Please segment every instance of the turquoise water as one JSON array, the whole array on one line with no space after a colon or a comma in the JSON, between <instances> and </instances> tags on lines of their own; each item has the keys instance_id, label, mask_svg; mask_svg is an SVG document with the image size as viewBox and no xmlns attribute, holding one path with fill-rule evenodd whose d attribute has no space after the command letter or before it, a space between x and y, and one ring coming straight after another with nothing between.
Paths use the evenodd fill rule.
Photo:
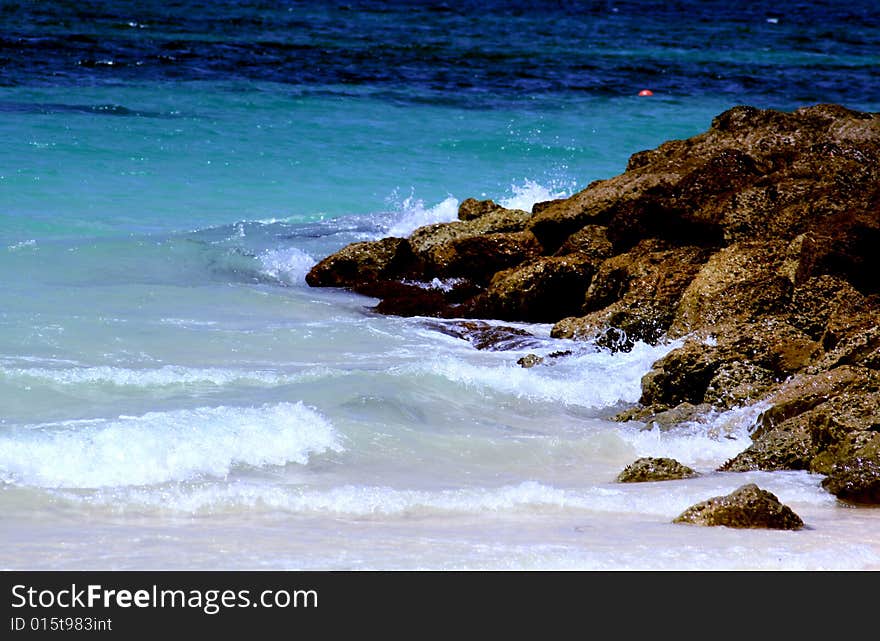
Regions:
<instances>
[{"instance_id":1,"label":"turquoise water","mask_svg":"<svg viewBox=\"0 0 880 641\"><path fill-rule=\"evenodd\" d=\"M553 191L570 192L622 171L630 154L673 137L688 137L706 128L714 115L727 106L722 102L659 98L649 105L636 96L579 101L554 108L477 110L437 105L413 107L370 97L302 97L282 85L226 86L186 83L141 87L77 89L72 110L69 89L4 89L1 134L6 143L0 161L4 208L3 238L8 244L33 239L181 232L244 221L275 220L310 222L334 217L397 212L408 197L435 205L450 196L510 198L531 180ZM628 115L624 124L616 117L623 109Z\"/></svg>"},{"instance_id":2,"label":"turquoise water","mask_svg":"<svg viewBox=\"0 0 880 641\"><path fill-rule=\"evenodd\" d=\"M613 423L607 417L638 399L640 378L673 344L612 355L593 345L550 340L548 325L520 325L536 336L528 350L483 353L417 319L376 316L370 300L346 292L306 287L303 276L318 259L351 241L408 233L420 224L453 219L464 197L492 198L514 208L569 194L622 171L632 153L704 131L716 114L738 103L785 109L830 99L863 109L880 109L876 86L865 82L878 61L876 12L869 3L807 3L791 13L767 13L743 3L617 4L583 3L547 9L526 2L430 11L416 4L354 3L350 9L302 1L286 7L225 3L194 9L190 3L8 3L0 14L0 45L6 60L0 85L0 454L0 566L10 568L880 568L877 512L841 508L809 474L721 474L712 470L748 445L748 429L760 408L743 408L673 434ZM753 481L772 491L804 517L809 529L795 533L707 530L670 524L686 506ZM613 482L622 467L645 455L673 456L705 474L694 481L624 487ZM546 353L574 348L573 358L525 371L515 361L526 352Z\"/></svg>"}]
</instances>

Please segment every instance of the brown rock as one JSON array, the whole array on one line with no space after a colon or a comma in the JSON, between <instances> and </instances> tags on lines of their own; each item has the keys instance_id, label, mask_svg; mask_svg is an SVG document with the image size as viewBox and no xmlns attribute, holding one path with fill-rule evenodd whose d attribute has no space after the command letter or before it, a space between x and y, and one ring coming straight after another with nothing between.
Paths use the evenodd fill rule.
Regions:
<instances>
[{"instance_id":1,"label":"brown rock","mask_svg":"<svg viewBox=\"0 0 880 641\"><path fill-rule=\"evenodd\" d=\"M739 488L729 495L714 497L690 507L674 519L673 523L683 523L708 526L724 526L734 528L759 528L793 530L801 529L804 525L800 517L787 506L781 503L775 495L751 483Z\"/></svg>"},{"instance_id":2,"label":"brown rock","mask_svg":"<svg viewBox=\"0 0 880 641\"><path fill-rule=\"evenodd\" d=\"M442 289L426 283L411 283L396 281L376 280L355 285L354 290L361 294L381 299L372 310L380 314L409 317L416 316L426 316L448 318L460 316L461 302L470 299L476 291L474 284L469 281L462 280Z\"/></svg>"},{"instance_id":3,"label":"brown rock","mask_svg":"<svg viewBox=\"0 0 880 641\"><path fill-rule=\"evenodd\" d=\"M761 470L769 471L778 470L809 470L811 462L818 453L818 449L814 445L808 430L793 419L782 424L772 431L757 439L745 450L719 467L719 471L739 472Z\"/></svg>"},{"instance_id":4,"label":"brown rock","mask_svg":"<svg viewBox=\"0 0 880 641\"><path fill-rule=\"evenodd\" d=\"M622 483L631 482L646 482L685 479L699 476L694 470L670 458L643 457L637 460L625 468L617 477L617 481Z\"/></svg>"},{"instance_id":5,"label":"brown rock","mask_svg":"<svg viewBox=\"0 0 880 641\"><path fill-rule=\"evenodd\" d=\"M684 402L696 405L702 403L710 383L716 375L721 362L718 357L719 351L716 347L697 340L687 340L683 346L672 351L654 364L652 368L641 380L642 394L639 402L644 405L658 405L673 407Z\"/></svg>"},{"instance_id":6,"label":"brown rock","mask_svg":"<svg viewBox=\"0 0 880 641\"><path fill-rule=\"evenodd\" d=\"M738 455L721 466L722 471L775 470L806 470L827 474L839 460L858 455L869 455L880 443L880 374L870 369L846 366L817 374L799 374L769 397L770 407L759 416L752 434L753 443Z\"/></svg>"},{"instance_id":7,"label":"brown rock","mask_svg":"<svg viewBox=\"0 0 880 641\"><path fill-rule=\"evenodd\" d=\"M653 150L632 155L625 174L589 185L587 189L536 213L529 225L544 245L550 249L561 244L572 233L587 224L608 225L610 239L619 253L645 237L663 238L681 244L719 245L744 240L780 239L790 241L809 231L818 241L814 253L820 270L858 281L879 258L866 247L876 246L878 197L878 141L880 137L880 115L860 113L832 105L817 105L789 113L738 106L716 117L708 131L685 141L670 141ZM876 291L876 279L866 285ZM843 242L824 242L831 237Z\"/></svg>"},{"instance_id":8,"label":"brown rock","mask_svg":"<svg viewBox=\"0 0 880 641\"><path fill-rule=\"evenodd\" d=\"M713 255L697 274L682 295L670 333L678 337L699 329L731 321L751 321L758 317L778 312L788 304L791 294L792 284L786 277L777 275L785 250L784 242L741 242L722 249Z\"/></svg>"},{"instance_id":9,"label":"brown rock","mask_svg":"<svg viewBox=\"0 0 880 641\"><path fill-rule=\"evenodd\" d=\"M454 240L486 234L518 232L524 230L527 222L531 215L525 211L499 208L488 212L476 218L467 220L432 224L418 228L410 235L409 240L414 252L418 254L425 253L433 247L447 243Z\"/></svg>"},{"instance_id":10,"label":"brown rock","mask_svg":"<svg viewBox=\"0 0 880 641\"><path fill-rule=\"evenodd\" d=\"M645 407L641 406L622 411L613 418L617 421L622 422L634 420L646 423L644 429L648 430L658 428L663 431L673 429L685 423L701 421L712 410L712 406L707 403L696 405L685 402L672 408L656 405Z\"/></svg>"},{"instance_id":11,"label":"brown rock","mask_svg":"<svg viewBox=\"0 0 880 641\"><path fill-rule=\"evenodd\" d=\"M541 247L530 231L505 233L493 233L456 238L447 242L433 246L419 255L425 267L424 277L448 278L463 277L481 285L487 284L497 272L519 265L540 255Z\"/></svg>"},{"instance_id":12,"label":"brown rock","mask_svg":"<svg viewBox=\"0 0 880 641\"><path fill-rule=\"evenodd\" d=\"M697 247L671 248L657 241L646 240L627 252L601 262L585 295L583 309L587 314L578 318L570 317L564 318L554 326L551 335L558 338L597 338L608 326L622 331L630 342L640 340L654 344L663 336L673 320L680 298L693 277L698 272L706 257L706 251Z\"/></svg>"},{"instance_id":13,"label":"brown rock","mask_svg":"<svg viewBox=\"0 0 880 641\"><path fill-rule=\"evenodd\" d=\"M460 207L460 220L419 228L409 238L355 243L318 263L306 279L311 286L344 286L382 299L375 309L381 313L449 317L488 317L554 323L552 337L590 340L612 352L632 349L636 341L656 343L671 337L685 342L656 363L641 382L645 416L667 414L673 424L688 407L727 408L769 399L769 408L758 421L750 447L725 465L727 469L805 469L825 473L874 442L880 356L880 114L859 113L834 105L816 105L789 113L738 106L719 115L705 133L632 155L625 174L593 183L572 197L534 205L533 213L506 209L491 201L466 200ZM455 287L429 288L411 282L455 279Z\"/></svg>"},{"instance_id":14,"label":"brown rock","mask_svg":"<svg viewBox=\"0 0 880 641\"><path fill-rule=\"evenodd\" d=\"M539 257L514 268L496 273L484 295L475 302L475 313L480 316L505 320L522 320L532 322L549 322L577 311L581 308L583 298L595 269L596 261L588 255L576 253L563 256Z\"/></svg>"},{"instance_id":15,"label":"brown rock","mask_svg":"<svg viewBox=\"0 0 880 641\"><path fill-rule=\"evenodd\" d=\"M843 501L850 503L875 505L880 504L880 458L851 457L835 464L830 473L822 482L823 487Z\"/></svg>"},{"instance_id":16,"label":"brown rock","mask_svg":"<svg viewBox=\"0 0 880 641\"><path fill-rule=\"evenodd\" d=\"M376 241L354 242L321 261L310 270L306 277L306 282L311 286L352 287L359 284L373 282L386 279L402 278L415 261L408 240L393 237Z\"/></svg>"},{"instance_id":17,"label":"brown rock","mask_svg":"<svg viewBox=\"0 0 880 641\"><path fill-rule=\"evenodd\" d=\"M785 386L767 399L771 407L762 413L757 422L753 436L757 439L785 421L803 414L832 399L846 395L857 397L876 392L880 383L880 373L863 368L848 366L844 366L816 374L802 374L787 382Z\"/></svg>"},{"instance_id":18,"label":"brown rock","mask_svg":"<svg viewBox=\"0 0 880 641\"><path fill-rule=\"evenodd\" d=\"M532 213L536 214L554 205L564 202L566 200L563 198L546 201L536 202L532 207Z\"/></svg>"},{"instance_id":19,"label":"brown rock","mask_svg":"<svg viewBox=\"0 0 880 641\"><path fill-rule=\"evenodd\" d=\"M559 256L574 253L584 254L600 261L609 258L613 255L613 249L607 235L607 228L599 225L586 225L566 239L555 255Z\"/></svg>"},{"instance_id":20,"label":"brown rock","mask_svg":"<svg viewBox=\"0 0 880 641\"><path fill-rule=\"evenodd\" d=\"M848 282L839 277L825 274L811 277L793 290L791 300L784 316L791 325L801 330L815 340L824 339L824 349L831 349L847 335L854 318L867 311L870 306L869 301Z\"/></svg>"},{"instance_id":21,"label":"brown rock","mask_svg":"<svg viewBox=\"0 0 880 641\"><path fill-rule=\"evenodd\" d=\"M695 337L685 340L684 344L656 362L643 378L641 403L674 406L684 401L696 404L707 402L721 408L728 408L759 400L791 374L808 364L817 350L817 345L801 332L775 317L769 317L758 322L748 323L729 323L715 327L712 336L705 338Z\"/></svg>"},{"instance_id":22,"label":"brown rock","mask_svg":"<svg viewBox=\"0 0 880 641\"><path fill-rule=\"evenodd\" d=\"M472 220L493 212L504 209L502 206L497 204L491 200L479 200L472 198L468 198L460 203L458 211L458 219L463 221Z\"/></svg>"}]
</instances>

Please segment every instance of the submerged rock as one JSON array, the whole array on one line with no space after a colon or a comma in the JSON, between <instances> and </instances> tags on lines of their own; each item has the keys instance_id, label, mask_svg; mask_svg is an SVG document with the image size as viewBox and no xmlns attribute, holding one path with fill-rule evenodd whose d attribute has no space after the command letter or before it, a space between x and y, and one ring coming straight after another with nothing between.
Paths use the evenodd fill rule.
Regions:
<instances>
[{"instance_id":1,"label":"submerged rock","mask_svg":"<svg viewBox=\"0 0 880 641\"><path fill-rule=\"evenodd\" d=\"M724 526L734 528L759 528L793 530L801 529L804 525L802 519L787 506L781 503L775 495L751 483L739 488L729 495L714 497L694 505L675 518L673 522L707 526Z\"/></svg>"},{"instance_id":2,"label":"submerged rock","mask_svg":"<svg viewBox=\"0 0 880 641\"><path fill-rule=\"evenodd\" d=\"M670 458L643 457L637 460L625 468L617 477L617 481L623 483L674 480L690 478L699 476L694 470Z\"/></svg>"},{"instance_id":3,"label":"submerged rock","mask_svg":"<svg viewBox=\"0 0 880 641\"><path fill-rule=\"evenodd\" d=\"M628 409L615 416L614 420L622 422L635 420L646 423L645 430L657 428L663 431L669 430L685 423L699 422L713 410L712 405L705 403L698 405L685 402L667 410L664 406L653 405L646 407L642 406Z\"/></svg>"},{"instance_id":4,"label":"submerged rock","mask_svg":"<svg viewBox=\"0 0 880 641\"><path fill-rule=\"evenodd\" d=\"M480 321L457 321L446 323L434 322L428 323L429 327L444 334L468 341L478 350L501 351L527 348L536 346L539 342L534 335L523 329L500 325L493 325Z\"/></svg>"},{"instance_id":5,"label":"submerged rock","mask_svg":"<svg viewBox=\"0 0 880 641\"><path fill-rule=\"evenodd\" d=\"M517 360L517 364L524 368L530 368L540 364L544 362L544 357L531 353L530 353Z\"/></svg>"}]
</instances>

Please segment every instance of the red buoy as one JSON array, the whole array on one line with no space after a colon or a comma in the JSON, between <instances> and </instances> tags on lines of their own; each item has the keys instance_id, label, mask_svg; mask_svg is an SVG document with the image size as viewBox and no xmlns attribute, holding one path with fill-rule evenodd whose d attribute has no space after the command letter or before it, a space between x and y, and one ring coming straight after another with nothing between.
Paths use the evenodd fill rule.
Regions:
<instances>
[{"instance_id":1,"label":"red buoy","mask_svg":"<svg viewBox=\"0 0 880 641\"><path fill-rule=\"evenodd\" d=\"M647 89L642 89L644 90L639 91L638 96L653 96L653 92L652 91Z\"/></svg>"}]
</instances>

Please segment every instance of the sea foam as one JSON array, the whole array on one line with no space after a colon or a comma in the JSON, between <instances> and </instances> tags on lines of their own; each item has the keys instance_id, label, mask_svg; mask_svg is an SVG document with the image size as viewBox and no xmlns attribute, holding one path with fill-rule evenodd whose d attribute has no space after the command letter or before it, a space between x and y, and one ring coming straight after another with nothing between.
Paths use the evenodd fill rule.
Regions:
<instances>
[{"instance_id":1,"label":"sea foam","mask_svg":"<svg viewBox=\"0 0 880 641\"><path fill-rule=\"evenodd\" d=\"M645 429L623 426L620 436L633 446L639 457L671 457L684 464L697 468L704 467L712 470L728 459L737 455L751 443L750 433L758 417L769 405L765 402L714 413L699 420L683 423L670 430L663 430L648 424Z\"/></svg>"},{"instance_id":2,"label":"sea foam","mask_svg":"<svg viewBox=\"0 0 880 641\"><path fill-rule=\"evenodd\" d=\"M279 282L290 285L305 285L305 277L311 268L318 262L307 253L295 247L268 250L258 256L262 269L262 273Z\"/></svg>"},{"instance_id":3,"label":"sea foam","mask_svg":"<svg viewBox=\"0 0 880 641\"><path fill-rule=\"evenodd\" d=\"M233 384L277 385L300 380L299 375L286 375L267 370L238 370L223 368L196 368L172 365L167 365L157 368L128 368L113 366L78 367L64 368L44 368L40 367L22 368L0 367L0 379L14 380L19 378L22 382L31 383L35 381L58 386L93 385L109 385L121 387L158 387L188 385L208 385L223 386Z\"/></svg>"},{"instance_id":4,"label":"sea foam","mask_svg":"<svg viewBox=\"0 0 880 641\"><path fill-rule=\"evenodd\" d=\"M424 201L411 196L403 200L399 207L397 218L388 228L384 235L396 237L407 237L417 228L427 225L458 220L459 200L451 195L442 201L432 206L426 206ZM506 208L530 211L535 203L570 196L570 191L547 187L527 178L522 183L511 183L509 195L499 198L496 202Z\"/></svg>"},{"instance_id":5,"label":"sea foam","mask_svg":"<svg viewBox=\"0 0 880 641\"><path fill-rule=\"evenodd\" d=\"M224 477L236 466L283 465L289 463L307 464L311 454L342 450L339 435L324 417L301 403L280 403L258 407L213 407L149 413L140 416L49 424L5 430L0 437L0 479L16 484L52 488L90 488L152 484L205 477Z\"/></svg>"},{"instance_id":6,"label":"sea foam","mask_svg":"<svg viewBox=\"0 0 880 641\"><path fill-rule=\"evenodd\" d=\"M214 483L183 484L146 488L109 488L87 496L61 493L59 497L117 511L141 510L203 514L260 510L304 514L328 514L352 518L384 518L525 513L606 513L639 514L668 522L688 507L708 497L728 494L743 483L756 482L776 493L784 501L814 508L833 504L834 498L819 487L819 482L805 473L782 475L751 473L742 476L720 474L691 480L628 484L608 483L587 487L559 487L542 481L530 480L494 487L466 487L429 490L386 486L346 484L330 488L311 488L303 486L237 481L220 484Z\"/></svg>"},{"instance_id":7,"label":"sea foam","mask_svg":"<svg viewBox=\"0 0 880 641\"><path fill-rule=\"evenodd\" d=\"M450 222L457 219L459 201L451 196L431 207L426 207L424 201L410 197L405 199L400 207L401 211L398 219L388 229L385 235L395 237L407 237L416 229L426 225L443 222Z\"/></svg>"},{"instance_id":8,"label":"sea foam","mask_svg":"<svg viewBox=\"0 0 880 641\"><path fill-rule=\"evenodd\" d=\"M559 402L569 405L592 408L608 407L622 402L629 403L636 402L641 394L641 378L653 363L681 343L674 342L653 346L638 342L631 352L615 354L602 350L562 358L544 365L525 369L515 364L515 358L505 353L506 360L500 364L478 364L453 357L438 357L409 367L422 374L431 374L441 376L466 387L505 394L534 401Z\"/></svg>"},{"instance_id":9,"label":"sea foam","mask_svg":"<svg viewBox=\"0 0 880 641\"><path fill-rule=\"evenodd\" d=\"M518 209L530 212L533 206L537 203L556 199L565 198L571 195L570 191L563 189L549 188L534 181L529 179L525 179L522 184L513 183L511 186L512 195L506 197L499 200L498 203L504 207L511 209Z\"/></svg>"}]
</instances>

